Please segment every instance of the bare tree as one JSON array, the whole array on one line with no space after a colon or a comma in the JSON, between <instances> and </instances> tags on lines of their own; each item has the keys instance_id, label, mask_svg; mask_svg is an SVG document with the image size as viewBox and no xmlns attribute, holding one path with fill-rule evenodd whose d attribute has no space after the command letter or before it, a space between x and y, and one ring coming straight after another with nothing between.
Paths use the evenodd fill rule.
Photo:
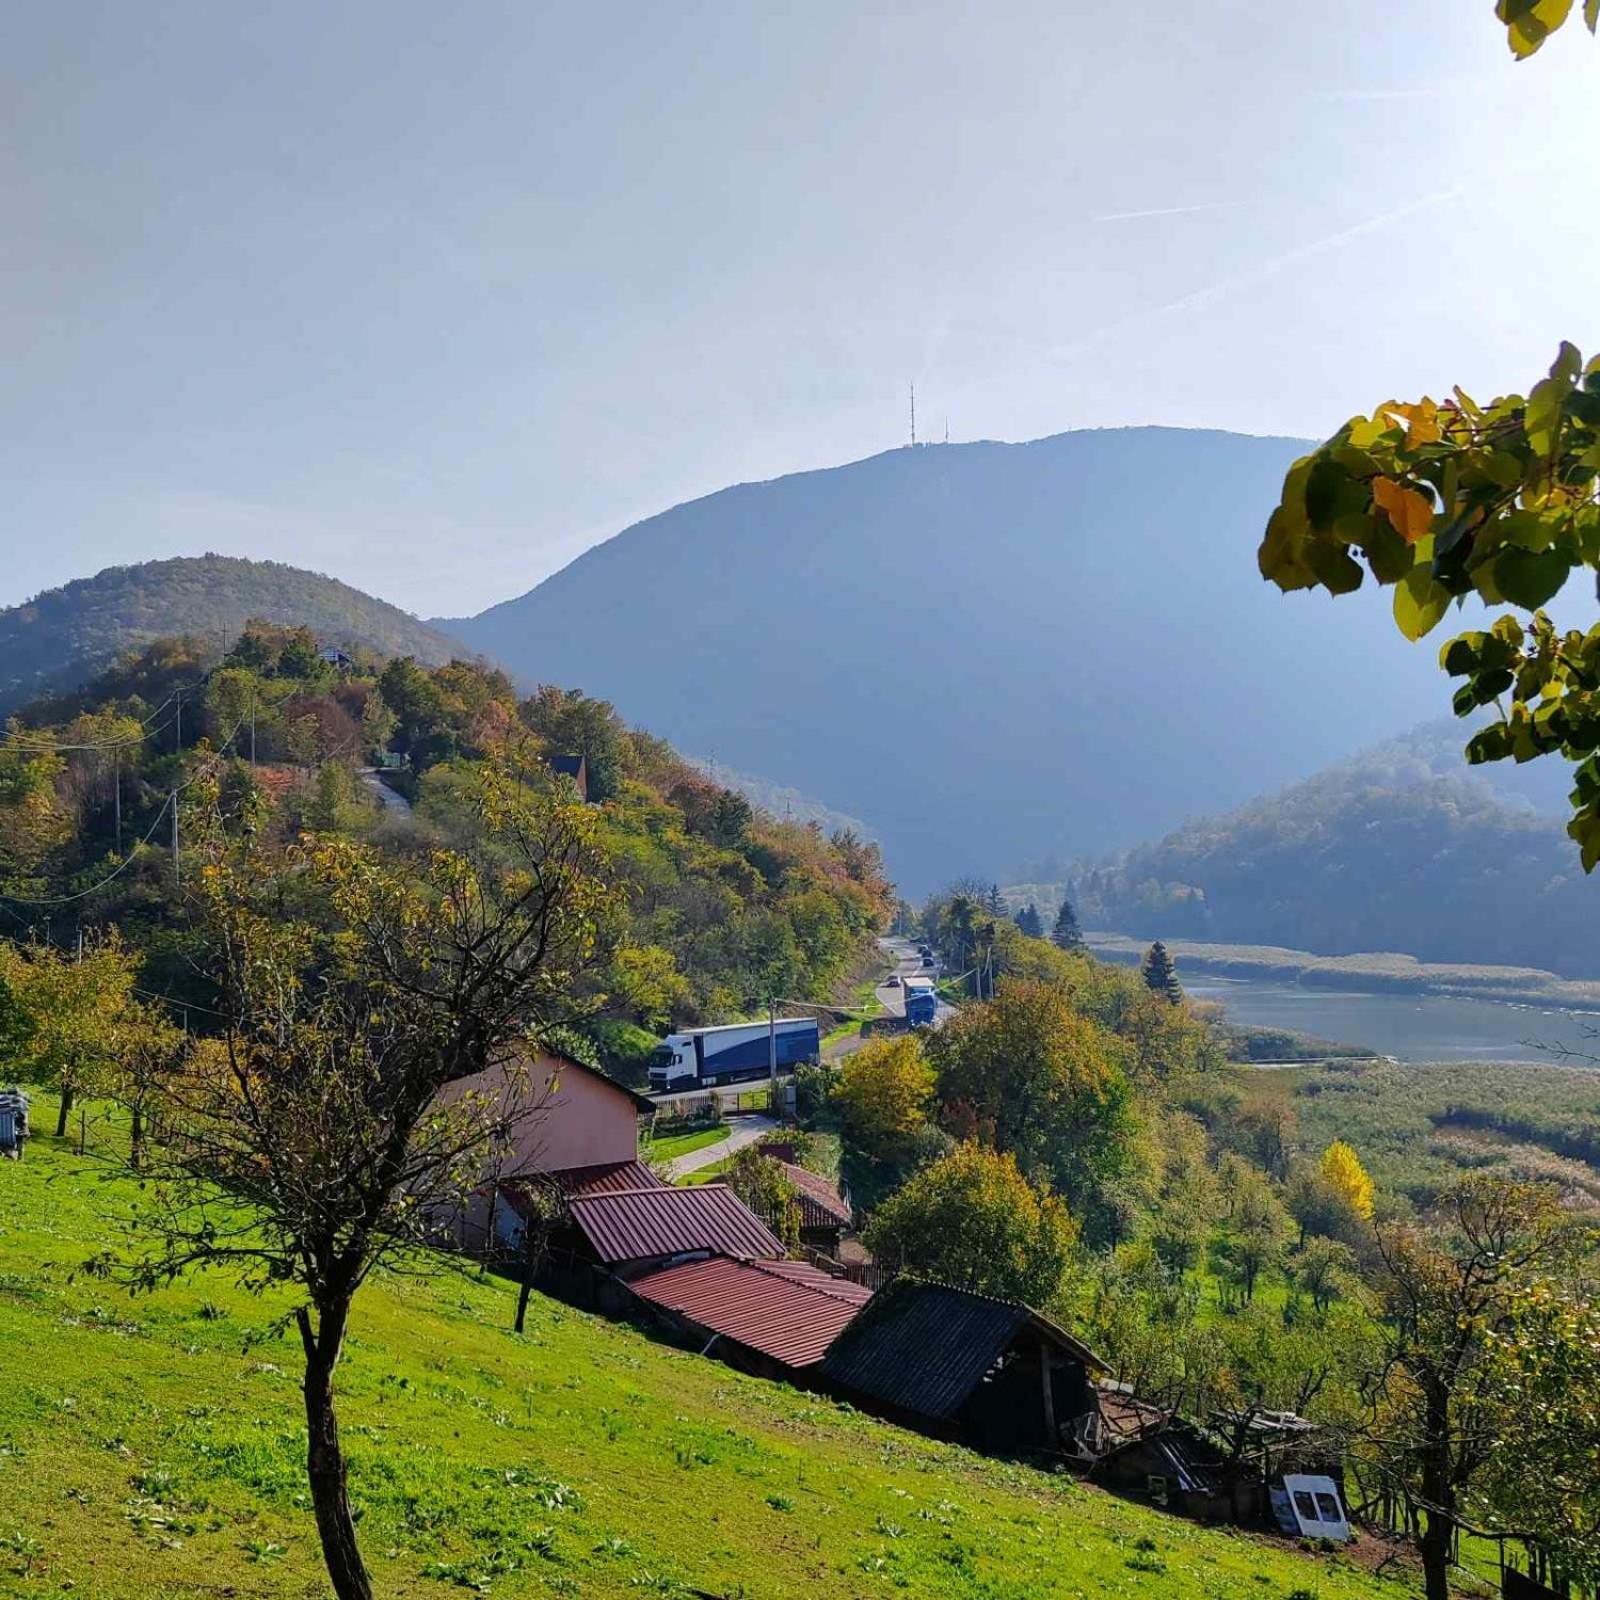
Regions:
<instances>
[{"instance_id":1,"label":"bare tree","mask_svg":"<svg viewBox=\"0 0 1600 1600\"><path fill-rule=\"evenodd\" d=\"M139 1104L162 1132L142 1153L149 1203L135 1257L98 1265L148 1287L203 1268L231 1268L248 1287L290 1284L302 1298L290 1314L303 1346L308 1481L326 1565L338 1600L370 1600L371 1586L357 1542L335 1409L334 1380L356 1294L376 1269L426 1270L427 1252L496 1172L546 1087L526 1065L542 1034L582 1014L587 975L608 958L616 901L602 880L593 814L550 794L529 794L491 773L478 779L469 822L448 845L420 840L400 859L347 839L309 836L274 858L209 827L196 903L225 1020L220 1031L138 1085Z\"/></svg>"}]
</instances>

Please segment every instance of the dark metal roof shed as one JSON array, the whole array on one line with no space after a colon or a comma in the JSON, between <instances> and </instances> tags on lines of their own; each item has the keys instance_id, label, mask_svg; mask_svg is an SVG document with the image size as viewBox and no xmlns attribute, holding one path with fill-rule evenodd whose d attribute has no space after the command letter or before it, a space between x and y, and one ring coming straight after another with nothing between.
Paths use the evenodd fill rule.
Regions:
<instances>
[{"instance_id":1,"label":"dark metal roof shed","mask_svg":"<svg viewBox=\"0 0 1600 1600\"><path fill-rule=\"evenodd\" d=\"M1105 1371L1104 1363L1079 1341L1025 1305L903 1276L878 1292L866 1310L845 1329L826 1356L821 1372L830 1380L902 1411L940 1420L951 1420L1025 1327L1087 1367Z\"/></svg>"},{"instance_id":2,"label":"dark metal roof shed","mask_svg":"<svg viewBox=\"0 0 1600 1600\"><path fill-rule=\"evenodd\" d=\"M809 1366L821 1361L830 1344L871 1299L871 1291L801 1263L741 1261L714 1257L675 1265L632 1281L629 1288L647 1301L674 1312L703 1329L763 1353L790 1367Z\"/></svg>"},{"instance_id":3,"label":"dark metal roof shed","mask_svg":"<svg viewBox=\"0 0 1600 1600\"><path fill-rule=\"evenodd\" d=\"M809 1228L829 1228L848 1227L853 1220L850 1208L826 1179L792 1162L780 1161L784 1174L797 1191L801 1215L801 1226Z\"/></svg>"},{"instance_id":4,"label":"dark metal roof shed","mask_svg":"<svg viewBox=\"0 0 1600 1600\"><path fill-rule=\"evenodd\" d=\"M574 1196L569 1203L573 1219L603 1265L707 1251L739 1258L783 1258L785 1248L724 1183L683 1187L644 1187Z\"/></svg>"}]
</instances>

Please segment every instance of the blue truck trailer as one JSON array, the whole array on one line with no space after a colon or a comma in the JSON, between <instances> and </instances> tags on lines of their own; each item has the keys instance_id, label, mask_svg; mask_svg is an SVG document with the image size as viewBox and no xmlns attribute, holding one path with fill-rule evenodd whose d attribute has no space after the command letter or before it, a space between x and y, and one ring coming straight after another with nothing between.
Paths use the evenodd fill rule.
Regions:
<instances>
[{"instance_id":1,"label":"blue truck trailer","mask_svg":"<svg viewBox=\"0 0 1600 1600\"><path fill-rule=\"evenodd\" d=\"M670 1035L651 1053L648 1065L650 1087L653 1092L678 1092L765 1077L770 1072L772 1045L776 1044L776 1062L779 1073L791 1072L799 1064L816 1064L820 1059L820 1030L814 1018L782 1018L769 1025L768 1021L743 1023L692 1030Z\"/></svg>"},{"instance_id":2,"label":"blue truck trailer","mask_svg":"<svg viewBox=\"0 0 1600 1600\"><path fill-rule=\"evenodd\" d=\"M938 998L932 982L924 978L912 977L905 981L903 991L905 1018L910 1027L933 1026L938 1008Z\"/></svg>"}]
</instances>

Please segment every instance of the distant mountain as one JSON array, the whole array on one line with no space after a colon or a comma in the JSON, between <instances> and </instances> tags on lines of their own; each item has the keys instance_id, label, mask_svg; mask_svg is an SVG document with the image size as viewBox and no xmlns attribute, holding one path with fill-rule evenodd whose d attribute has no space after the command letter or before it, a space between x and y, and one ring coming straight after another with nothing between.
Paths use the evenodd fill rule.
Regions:
<instances>
[{"instance_id":1,"label":"distant mountain","mask_svg":"<svg viewBox=\"0 0 1600 1600\"><path fill-rule=\"evenodd\" d=\"M1403 726L1438 709L1445 692L1430 649L1406 646L1380 598L1342 602L1269 590L1256 575L1254 549L1298 442L1148 427L1072 433L1021 445L986 443L901 449L841 467L731 488L648 519L589 552L521 598L443 626L523 676L577 684L620 703L682 748L707 751L863 817L884 843L891 868L909 893L1054 849L1071 857L1129 843L1304 775L1358 747L1377 728Z\"/></svg>"},{"instance_id":2,"label":"distant mountain","mask_svg":"<svg viewBox=\"0 0 1600 1600\"><path fill-rule=\"evenodd\" d=\"M1159 840L1070 872L1066 886L1083 925L1132 935L1285 946L1326 956L1392 949L1428 961L1537 966L1570 978L1600 975L1592 934L1600 904L1600 881L1585 877L1560 815L1571 768L1550 758L1525 767L1465 768L1459 754L1466 730L1447 721L1371 748L1308 779L1221 815L1196 818ZM1061 888L1051 881L1015 884L1008 897L1053 915Z\"/></svg>"},{"instance_id":3,"label":"distant mountain","mask_svg":"<svg viewBox=\"0 0 1600 1600\"><path fill-rule=\"evenodd\" d=\"M236 633L248 618L309 627L329 644L366 646L389 654L409 654L432 666L468 652L464 646L397 608L334 579L283 564L209 554L109 568L0 611L0 714L41 695L75 687L128 651L170 635Z\"/></svg>"}]
</instances>

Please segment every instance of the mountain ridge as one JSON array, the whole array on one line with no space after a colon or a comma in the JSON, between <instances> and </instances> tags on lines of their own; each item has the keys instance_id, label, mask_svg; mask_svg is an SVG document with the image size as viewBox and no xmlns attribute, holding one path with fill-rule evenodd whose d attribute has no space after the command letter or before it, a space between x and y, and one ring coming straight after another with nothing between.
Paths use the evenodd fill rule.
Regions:
<instances>
[{"instance_id":1,"label":"mountain ridge","mask_svg":"<svg viewBox=\"0 0 1600 1600\"><path fill-rule=\"evenodd\" d=\"M335 578L284 563L209 554L108 566L95 574L46 590L0 612L0 714L41 695L77 688L122 655L166 636L238 631L249 619L309 627L329 644L369 646L389 654L409 654L432 666L472 650L395 606Z\"/></svg>"},{"instance_id":2,"label":"mountain ridge","mask_svg":"<svg viewBox=\"0 0 1600 1600\"><path fill-rule=\"evenodd\" d=\"M1301 440L1206 430L1122 428L1072 431L1033 441L902 447L845 464L731 486L634 523L516 598L449 625L465 640L525 676L536 648L540 672L629 705L679 747L703 750L862 817L886 843L894 872L912 892L1064 843L1077 854L1130 844L1199 811L1219 808L1313 771L1371 738L1370 714L1357 708L1380 695L1399 726L1438 707L1437 669L1396 635L1386 609L1267 594L1255 572L1254 546ZM1134 670L1218 700L1211 717L1125 703Z\"/></svg>"},{"instance_id":3,"label":"mountain ridge","mask_svg":"<svg viewBox=\"0 0 1600 1600\"><path fill-rule=\"evenodd\" d=\"M1570 979L1600 976L1588 948L1597 890L1563 828L1571 764L1557 761L1467 769L1460 754L1470 726L1446 718L1375 744L1300 781L1222 812L1191 817L1166 834L1100 860L1072 864L1058 883L1053 861L1022 869L1007 898L1053 917L1063 887L1083 924L1147 940L1158 937L1299 950L1324 958L1397 950L1425 962L1538 967Z\"/></svg>"}]
</instances>

